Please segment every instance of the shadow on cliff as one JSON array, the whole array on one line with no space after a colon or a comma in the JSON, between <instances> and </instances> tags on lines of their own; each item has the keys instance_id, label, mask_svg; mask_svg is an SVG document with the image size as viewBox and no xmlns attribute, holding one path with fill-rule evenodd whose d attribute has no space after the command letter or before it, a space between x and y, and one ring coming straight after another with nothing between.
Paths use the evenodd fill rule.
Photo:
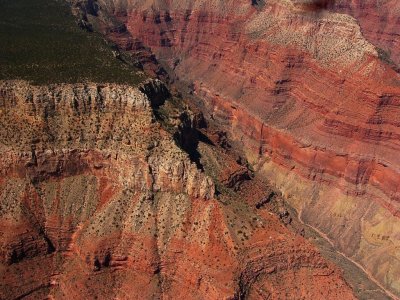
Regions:
<instances>
[{"instance_id":1,"label":"shadow on cliff","mask_svg":"<svg viewBox=\"0 0 400 300\"><path fill-rule=\"evenodd\" d=\"M205 135L198 128L205 128L196 124L191 123L193 122L185 122L184 118L186 117L184 113L181 117L182 119L182 124L178 128L174 135L174 139L177 145L188 154L191 161L196 164L197 168L204 171L204 167L201 162L201 155L198 149L199 143L202 142L211 146L215 146L213 142Z\"/></svg>"}]
</instances>

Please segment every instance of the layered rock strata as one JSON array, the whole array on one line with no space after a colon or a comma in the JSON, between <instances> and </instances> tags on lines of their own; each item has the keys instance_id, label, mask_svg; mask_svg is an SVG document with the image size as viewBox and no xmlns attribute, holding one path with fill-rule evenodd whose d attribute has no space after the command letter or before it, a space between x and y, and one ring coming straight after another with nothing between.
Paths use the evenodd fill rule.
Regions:
<instances>
[{"instance_id":1,"label":"layered rock strata","mask_svg":"<svg viewBox=\"0 0 400 300\"><path fill-rule=\"evenodd\" d=\"M300 236L290 232L276 217L265 210L260 211L235 198L234 194L225 196L225 202L217 201L214 182L192 162L189 156L176 145L170 133L164 130L156 120L152 107L154 103L137 88L104 84L55 85L38 87L22 82L0 82L0 299L38 298L61 299L166 299L226 299L251 298L295 299L304 298L355 299L336 267L324 260L317 251ZM164 90L157 81L140 88L147 92Z\"/></svg>"},{"instance_id":2,"label":"layered rock strata","mask_svg":"<svg viewBox=\"0 0 400 300\"><path fill-rule=\"evenodd\" d=\"M393 63L395 68L399 71L400 61L400 36L399 32L400 18L400 3L394 0L376 1L360 1L362 0L352 1L336 0L329 4L329 9L349 14L356 18L360 25L362 32L365 37L379 48L379 51L382 58L390 63Z\"/></svg>"},{"instance_id":3,"label":"layered rock strata","mask_svg":"<svg viewBox=\"0 0 400 300\"><path fill-rule=\"evenodd\" d=\"M400 241L399 237L400 181L399 139L400 76L378 48L391 49L391 56L395 62L398 56L395 28L399 14L395 4L385 0L381 10L390 11L388 27L370 25L381 16L378 9L371 17L368 13L378 4L353 1L345 5L343 1L216 1L122 1L102 0L96 2L98 18L88 17L100 23L106 34L124 50L135 52L135 40L149 48L174 76L180 85L185 85L202 103L206 116L220 124L247 154L247 158L258 171L268 177L284 194L300 214L302 219L325 234L339 250L358 263L385 288L398 296L400 292ZM361 28L356 19L347 14L335 13L334 9L349 12L360 20ZM111 29L116 24L123 25L125 29L122 33Z\"/></svg>"}]
</instances>

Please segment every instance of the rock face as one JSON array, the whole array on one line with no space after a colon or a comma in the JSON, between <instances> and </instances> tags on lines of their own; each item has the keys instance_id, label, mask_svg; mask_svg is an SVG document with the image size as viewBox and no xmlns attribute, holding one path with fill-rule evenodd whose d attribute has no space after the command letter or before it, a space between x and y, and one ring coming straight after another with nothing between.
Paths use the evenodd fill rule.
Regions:
<instances>
[{"instance_id":1,"label":"rock face","mask_svg":"<svg viewBox=\"0 0 400 300\"><path fill-rule=\"evenodd\" d=\"M360 25L364 36L378 47L380 48L381 54L384 59L390 59L395 65L398 70L400 63L400 36L398 31L400 22L400 2L392 0L378 1L363 1L359 0L355 1L350 1L338 0L330 5L330 9L349 14L356 18Z\"/></svg>"},{"instance_id":2,"label":"rock face","mask_svg":"<svg viewBox=\"0 0 400 300\"><path fill-rule=\"evenodd\" d=\"M399 59L397 28L399 12L397 1L307 1L303 0L239 1L204 0L200 1L170 1L154 0L142 1L100 0L96 4L99 8L97 21L110 38L126 51L138 52L137 44L149 48L174 76L179 86L185 86L196 97L202 100L202 108L208 118L214 120L228 132L230 139L246 151L247 158L258 172L268 177L285 195L304 221L326 234L340 251L358 263L385 288L395 294L400 295L400 219L400 158L400 77L394 68ZM116 33L114 24L125 25L126 31ZM334 11L351 13L354 17Z\"/></svg>"},{"instance_id":3,"label":"rock face","mask_svg":"<svg viewBox=\"0 0 400 300\"><path fill-rule=\"evenodd\" d=\"M291 232L273 215L264 210L259 211L232 196L227 197L227 202L216 201L214 184L210 177L200 170L175 143L171 135L156 122L152 102L140 89L155 97L156 105L165 95L165 90L158 81L148 82L140 88L102 84L55 85L38 87L22 82L0 82L0 299L29 299L166 299L241 299L245 297L253 299L294 299L303 298L354 299L352 292L335 266L325 261L315 249L300 236Z\"/></svg>"}]
</instances>

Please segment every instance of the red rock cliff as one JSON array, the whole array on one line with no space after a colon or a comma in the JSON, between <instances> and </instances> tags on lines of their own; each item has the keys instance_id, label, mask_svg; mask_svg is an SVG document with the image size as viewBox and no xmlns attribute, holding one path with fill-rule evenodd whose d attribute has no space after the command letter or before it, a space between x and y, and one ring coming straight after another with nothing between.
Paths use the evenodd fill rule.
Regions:
<instances>
[{"instance_id":1,"label":"red rock cliff","mask_svg":"<svg viewBox=\"0 0 400 300\"><path fill-rule=\"evenodd\" d=\"M108 28L108 36L126 50L135 51L134 40L150 48L169 68L181 85L186 84L198 98L203 100L203 108L208 117L220 123L246 152L250 162L284 192L290 202L299 212L302 219L327 235L339 249L362 266L386 288L396 294L400 293L399 221L400 195L400 76L376 46L391 50L391 56L396 63L399 56L396 28L399 14L397 2L386 1L377 11L375 1L306 1L219 1L215 0L189 1L120 1L98 0L99 15L112 15L118 24L124 24L127 31L115 32L106 21L102 28ZM335 13L335 9L341 12L349 12L358 19L361 25L351 15Z\"/></svg>"},{"instance_id":2,"label":"red rock cliff","mask_svg":"<svg viewBox=\"0 0 400 300\"><path fill-rule=\"evenodd\" d=\"M324 260L316 250L300 236L291 232L274 216L264 211L257 211L242 201L222 202L216 200L214 184L210 177L196 167L155 119L149 99L136 88L105 84L54 85L45 87L35 87L23 82L0 82L0 299L7 299L166 299L216 299L261 298L286 299L305 298L354 299L354 295L336 267Z\"/></svg>"}]
</instances>

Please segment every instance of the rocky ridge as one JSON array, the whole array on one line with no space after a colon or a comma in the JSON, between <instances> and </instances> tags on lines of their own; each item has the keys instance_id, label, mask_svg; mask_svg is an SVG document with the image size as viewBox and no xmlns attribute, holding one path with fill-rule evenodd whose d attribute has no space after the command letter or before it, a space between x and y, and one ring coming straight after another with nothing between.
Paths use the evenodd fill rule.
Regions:
<instances>
[{"instance_id":1,"label":"rocky ridge","mask_svg":"<svg viewBox=\"0 0 400 300\"><path fill-rule=\"evenodd\" d=\"M380 13L369 14L377 5L373 3L330 1L215 1L103 1L89 2L97 7L96 16L89 14L85 16L98 24L100 29L123 50L136 52L138 44L154 53L173 77L177 85L194 95L207 119L217 122L237 147L245 150L247 158L257 172L269 178L299 212L301 219L323 232L339 250L358 263L385 288L395 294L399 293L399 202L399 123L398 113L400 94L399 77L394 64L397 60L395 28L397 17L396 5L386 0L380 11L390 11L388 25L382 28L383 20L377 21ZM381 52L384 47L393 49L389 56ZM337 12L349 12L354 17Z\"/></svg>"},{"instance_id":2,"label":"rocky ridge","mask_svg":"<svg viewBox=\"0 0 400 300\"><path fill-rule=\"evenodd\" d=\"M299 235L288 230L277 217L265 210L257 210L233 194L222 194L218 201L213 180L196 166L168 132L158 122L153 106L161 106L166 90L159 81L148 82L137 88L108 84L67 84L44 86L33 86L21 81L0 82L0 171L0 272L1 276L0 297L6 299L27 298L85 299L94 297L127 299L144 298L158 299L171 298L221 298L232 299L253 298L307 298L354 299L354 295L336 267L322 258L315 248Z\"/></svg>"}]
</instances>

